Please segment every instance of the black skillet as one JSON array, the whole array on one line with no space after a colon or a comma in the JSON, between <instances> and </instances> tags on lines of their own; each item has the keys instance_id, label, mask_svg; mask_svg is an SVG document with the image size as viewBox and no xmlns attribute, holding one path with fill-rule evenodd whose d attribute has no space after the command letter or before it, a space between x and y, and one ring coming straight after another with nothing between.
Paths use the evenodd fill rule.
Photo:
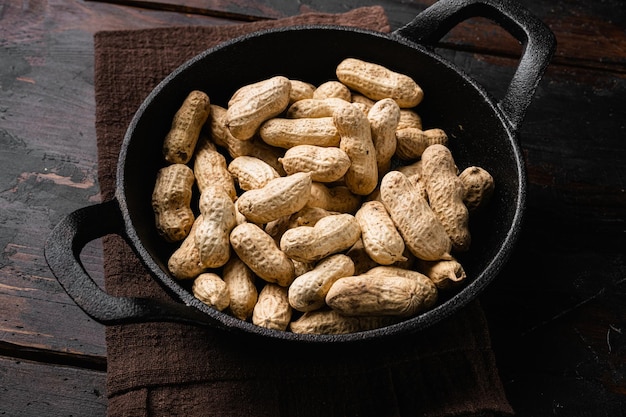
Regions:
<instances>
[{"instance_id":1,"label":"black skillet","mask_svg":"<svg viewBox=\"0 0 626 417\"><path fill-rule=\"evenodd\" d=\"M315 342L342 342L378 340L419 331L449 316L473 299L496 277L512 251L520 230L526 199L525 168L518 137L519 128L537 85L555 49L555 37L546 26L514 0L441 0L419 14L412 22L388 35L355 28L316 25L267 30L238 38L203 52L174 71L151 92L134 116L123 141L117 171L116 196L113 200L80 209L70 214L57 225L46 243L45 254L49 266L69 296L93 319L105 325L154 321L175 321L215 327L276 340ZM472 222L472 250L461 259L468 275L468 284L427 312L397 324L375 330L343 335L301 335L261 328L214 310L193 297L188 287L173 279L167 272L167 258L173 249L157 235L150 201L156 173L163 164L160 146L154 143L164 137L174 113L189 91L197 89L207 92L212 102L223 105L238 87L279 74L317 84L335 78L334 68L345 57L354 57L381 64L395 71L412 76L426 92L418 110L426 126L444 128L450 138L450 146L459 169L472 165L483 166L495 177L496 190L487 213ZM435 44L455 26L472 17L485 17L497 23L521 42L524 50L503 100L496 100L477 83L434 51ZM112 296L99 287L84 270L79 258L80 250L90 241L111 233L119 234L125 238L153 276L173 298L172 303L163 303L150 299Z\"/></svg>"}]
</instances>

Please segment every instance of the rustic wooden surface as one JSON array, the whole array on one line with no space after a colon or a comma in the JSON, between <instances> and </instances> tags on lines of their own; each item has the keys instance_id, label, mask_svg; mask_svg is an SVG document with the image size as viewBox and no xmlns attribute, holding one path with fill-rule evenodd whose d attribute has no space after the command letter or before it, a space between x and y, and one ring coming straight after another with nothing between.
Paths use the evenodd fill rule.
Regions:
<instances>
[{"instance_id":1,"label":"rustic wooden surface","mask_svg":"<svg viewBox=\"0 0 626 417\"><path fill-rule=\"evenodd\" d=\"M481 297L489 320L495 352L509 399L519 416L626 416L626 183L626 9L621 0L519 0L556 32L558 49L530 107L520 134L529 176L528 210L521 239L505 271ZM435 1L356 0L332 1L242 0L158 0L154 1L0 0L0 315L0 414L11 416L104 416L106 412L106 351L103 326L90 320L65 294L48 269L43 254L44 241L54 225L69 212L100 201L97 179L93 78L93 34L98 30L129 29L175 25L220 25L287 16L309 11L342 12L362 5L384 5L394 30ZM497 96L503 93L521 50L511 37L486 20L473 19L455 28L442 42L441 54L463 68ZM98 282L103 281L101 245L97 240L84 249L81 259Z\"/></svg>"}]
</instances>

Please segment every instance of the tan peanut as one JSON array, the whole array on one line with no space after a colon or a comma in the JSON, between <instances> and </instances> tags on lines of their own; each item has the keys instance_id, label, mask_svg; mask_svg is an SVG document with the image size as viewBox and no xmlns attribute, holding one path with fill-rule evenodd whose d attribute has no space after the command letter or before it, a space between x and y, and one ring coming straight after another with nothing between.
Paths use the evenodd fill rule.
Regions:
<instances>
[{"instance_id":1,"label":"tan peanut","mask_svg":"<svg viewBox=\"0 0 626 417\"><path fill-rule=\"evenodd\" d=\"M276 76L268 79L244 86L235 92L229 101L225 118L225 122L231 134L236 138L242 140L247 140L253 137L263 122L278 115L285 110L289 103L291 85L290 80L283 76Z\"/></svg>"},{"instance_id":2,"label":"tan peanut","mask_svg":"<svg viewBox=\"0 0 626 417\"><path fill-rule=\"evenodd\" d=\"M236 181L240 189L246 191L261 188L274 179L280 177L280 174L270 165L264 161L258 158L250 156L240 156L233 159L228 165L228 172Z\"/></svg>"},{"instance_id":3,"label":"tan peanut","mask_svg":"<svg viewBox=\"0 0 626 417\"><path fill-rule=\"evenodd\" d=\"M310 199L312 182L310 173L295 173L295 174L274 179L261 188L247 191L241 194L239 198L237 208L250 222L261 224L270 222L284 216L292 214L303 208Z\"/></svg>"},{"instance_id":4,"label":"tan peanut","mask_svg":"<svg viewBox=\"0 0 626 417\"><path fill-rule=\"evenodd\" d=\"M332 284L341 277L350 276L354 275L354 263L348 256L341 254L335 254L323 259L311 270L297 277L290 286L288 292L290 305L296 310L304 312L319 309L325 305L325 297Z\"/></svg>"},{"instance_id":5,"label":"tan peanut","mask_svg":"<svg viewBox=\"0 0 626 417\"><path fill-rule=\"evenodd\" d=\"M229 304L229 311L233 316L242 320L246 320L251 317L253 309L258 299L258 292L255 283L255 275L249 267L234 254L224 266L222 274L223 280L227 284L230 299Z\"/></svg>"},{"instance_id":6,"label":"tan peanut","mask_svg":"<svg viewBox=\"0 0 626 417\"><path fill-rule=\"evenodd\" d=\"M424 288L424 282L411 278L398 275L372 273L340 278L334 282L326 296L326 304L333 309L344 315L353 316L385 316L410 317L428 308L425 302L430 292ZM425 277L433 288L435 288L431 281Z\"/></svg>"},{"instance_id":7,"label":"tan peanut","mask_svg":"<svg viewBox=\"0 0 626 417\"><path fill-rule=\"evenodd\" d=\"M413 185L419 195L421 195L428 202L428 196L426 190L425 185L423 181L421 167L422 163L421 159L417 161L407 165L399 166L396 170L407 176L407 177Z\"/></svg>"},{"instance_id":8,"label":"tan peanut","mask_svg":"<svg viewBox=\"0 0 626 417\"><path fill-rule=\"evenodd\" d=\"M271 236L270 236L257 225L250 223L245 223L235 226L230 235L230 241L233 249L239 258L260 278L268 282L277 284L285 287L291 284L295 277L293 263L284 252L279 249L276 243Z\"/></svg>"},{"instance_id":9,"label":"tan peanut","mask_svg":"<svg viewBox=\"0 0 626 417\"><path fill-rule=\"evenodd\" d=\"M209 116L210 110L210 101L208 95L202 91L194 90L185 99L183 103L174 116L172 122L171 126L163 142L163 154L166 161L170 163L176 163L185 164L190 161L197 143L201 129Z\"/></svg>"},{"instance_id":10,"label":"tan peanut","mask_svg":"<svg viewBox=\"0 0 626 417\"><path fill-rule=\"evenodd\" d=\"M333 147L323 147L311 145L297 145L287 150L282 158L278 158L287 174L293 174L299 172L307 172L311 174L312 181L325 183L337 181L343 177L351 165L351 161L347 154L339 148Z\"/></svg>"},{"instance_id":11,"label":"tan peanut","mask_svg":"<svg viewBox=\"0 0 626 417\"><path fill-rule=\"evenodd\" d=\"M418 269L432 280L438 289L445 290L456 288L465 281L467 277L463 266L455 259L449 259L451 260L428 261L418 260Z\"/></svg>"},{"instance_id":12,"label":"tan peanut","mask_svg":"<svg viewBox=\"0 0 626 417\"><path fill-rule=\"evenodd\" d=\"M401 108L409 108L417 106L421 101L423 97L423 91L419 85L409 76L391 70L381 65L353 58L346 58L336 67L336 73L338 80L350 88L360 93L373 100L377 101L386 98L393 98Z\"/></svg>"},{"instance_id":13,"label":"tan peanut","mask_svg":"<svg viewBox=\"0 0 626 417\"><path fill-rule=\"evenodd\" d=\"M151 203L155 216L155 223L158 232L167 242L175 242L183 240L188 234L193 224L195 217L191 207L192 189L195 179L192 169L183 164L171 164L159 170L153 190Z\"/></svg>"},{"instance_id":14,"label":"tan peanut","mask_svg":"<svg viewBox=\"0 0 626 417\"><path fill-rule=\"evenodd\" d=\"M362 197L352 193L347 187L342 185L330 186L317 182L313 182L311 188L311 196L306 206L313 207L322 208L328 211L349 213L354 214L357 210L361 203Z\"/></svg>"},{"instance_id":15,"label":"tan peanut","mask_svg":"<svg viewBox=\"0 0 626 417\"><path fill-rule=\"evenodd\" d=\"M397 130L408 128L416 128L421 130L423 128L421 116L417 112L412 109L407 109L405 108L400 110L400 119L398 123Z\"/></svg>"},{"instance_id":16,"label":"tan peanut","mask_svg":"<svg viewBox=\"0 0 626 417\"><path fill-rule=\"evenodd\" d=\"M289 328L293 333L302 334L327 334L331 335L353 333L370 330L383 327L392 324L398 320L392 317L369 317L347 316L343 315L332 309L321 309L307 312L296 320L290 323Z\"/></svg>"},{"instance_id":17,"label":"tan peanut","mask_svg":"<svg viewBox=\"0 0 626 417\"><path fill-rule=\"evenodd\" d=\"M470 213L478 212L486 206L492 197L495 187L495 183L493 177L488 171L481 167L475 166L471 166L464 169L459 175L459 177L464 187L464 195L463 200Z\"/></svg>"},{"instance_id":18,"label":"tan peanut","mask_svg":"<svg viewBox=\"0 0 626 417\"><path fill-rule=\"evenodd\" d=\"M334 98L339 98L346 101L351 102L351 92L349 88L345 85L338 81L334 80L330 80L323 83L318 86L313 93L313 98L317 99Z\"/></svg>"},{"instance_id":19,"label":"tan peanut","mask_svg":"<svg viewBox=\"0 0 626 417\"><path fill-rule=\"evenodd\" d=\"M397 144L396 135L396 131L400 116L400 109L396 102L390 98L377 101L370 109L367 117L370 123L371 135L376 154L376 159L378 170L378 174L381 178L389 170L392 158L396 151Z\"/></svg>"},{"instance_id":20,"label":"tan peanut","mask_svg":"<svg viewBox=\"0 0 626 417\"><path fill-rule=\"evenodd\" d=\"M355 215L361 229L363 242L365 250L370 257L376 262L383 265L390 265L399 261L407 261L403 254L405 249L404 240L396 228L383 203L378 201L370 201L364 203Z\"/></svg>"},{"instance_id":21,"label":"tan peanut","mask_svg":"<svg viewBox=\"0 0 626 417\"><path fill-rule=\"evenodd\" d=\"M408 178L403 174L397 171L391 171L382 178L380 189L381 193L381 200L387 210L397 229L403 237L405 244L417 258L428 260L450 259L451 242L443 226L426 201L418 194Z\"/></svg>"},{"instance_id":22,"label":"tan peanut","mask_svg":"<svg viewBox=\"0 0 626 417\"><path fill-rule=\"evenodd\" d=\"M218 185L224 188L224 189L233 201L237 198L237 194L234 181L228 169L225 157L217 150L215 145L211 142L207 136L201 134L196 149L194 156L193 170L198 188L202 193L208 187L214 185Z\"/></svg>"},{"instance_id":23,"label":"tan peanut","mask_svg":"<svg viewBox=\"0 0 626 417\"><path fill-rule=\"evenodd\" d=\"M192 287L192 292L196 298L209 306L221 311L228 307L230 300L229 291L227 285L219 275L211 272L207 272L201 274L195 278Z\"/></svg>"},{"instance_id":24,"label":"tan peanut","mask_svg":"<svg viewBox=\"0 0 626 417\"><path fill-rule=\"evenodd\" d=\"M439 294L438 288L432 279L428 276L420 272L393 265L391 266L377 266L365 272L366 275L377 275L394 277L399 276L414 280L418 283L417 287L420 292L419 297L422 301L422 306L419 311L427 310L434 306L438 300ZM448 261L440 261L444 263Z\"/></svg>"},{"instance_id":25,"label":"tan peanut","mask_svg":"<svg viewBox=\"0 0 626 417\"><path fill-rule=\"evenodd\" d=\"M184 280L193 279L207 269L201 264L199 252L195 242L195 234L199 223L202 222L202 215L199 215L194 222L192 227L189 233L178 248L171 255L168 260L168 271L177 279Z\"/></svg>"},{"instance_id":26,"label":"tan peanut","mask_svg":"<svg viewBox=\"0 0 626 417\"><path fill-rule=\"evenodd\" d=\"M290 79L291 86L289 100L289 104L299 101L312 98L316 87L312 84L301 80Z\"/></svg>"},{"instance_id":27,"label":"tan peanut","mask_svg":"<svg viewBox=\"0 0 626 417\"><path fill-rule=\"evenodd\" d=\"M361 195L365 195L369 194L376 188L378 180L378 174L376 156L376 151L373 144L369 122L365 114L360 111L353 104L347 104L334 111L333 119L341 139L339 145L341 150L345 152L351 160L351 164L344 177L345 184L354 194Z\"/></svg>"},{"instance_id":28,"label":"tan peanut","mask_svg":"<svg viewBox=\"0 0 626 417\"><path fill-rule=\"evenodd\" d=\"M445 229L452 243L453 249L457 251L467 251L471 243L471 236L469 228L469 212L463 201L465 193L463 184L457 175L457 168L450 150L444 145L436 144L428 147L422 155L422 173L431 208Z\"/></svg>"},{"instance_id":29,"label":"tan peanut","mask_svg":"<svg viewBox=\"0 0 626 417\"><path fill-rule=\"evenodd\" d=\"M376 101L371 99L367 97L362 94L353 92L351 101L353 104L362 105L364 108L366 113L370 111L368 110L373 106Z\"/></svg>"},{"instance_id":30,"label":"tan peanut","mask_svg":"<svg viewBox=\"0 0 626 417\"><path fill-rule=\"evenodd\" d=\"M198 224L195 236L195 240L198 250L202 266L206 268L215 268L223 266L229 259L231 251L229 237L231 231L236 224L236 210L235 205L223 188L218 186L207 187L200 197L199 206L202 217L202 221Z\"/></svg>"},{"instance_id":31,"label":"tan peanut","mask_svg":"<svg viewBox=\"0 0 626 417\"><path fill-rule=\"evenodd\" d=\"M293 119L281 118L276 117L268 120L261 125L259 132L261 139L266 143L272 146L289 149L294 146L306 144L320 146L338 146L340 139L338 131L331 117L307 118L297 118Z\"/></svg>"},{"instance_id":32,"label":"tan peanut","mask_svg":"<svg viewBox=\"0 0 626 417\"><path fill-rule=\"evenodd\" d=\"M354 216L346 213L341 214L331 215L322 218L313 226L302 226L287 230L282 236L280 242L280 248L286 255L293 259L305 262L312 261L317 261L329 255L340 252L349 248L361 237L361 231L358 223Z\"/></svg>"},{"instance_id":33,"label":"tan peanut","mask_svg":"<svg viewBox=\"0 0 626 417\"><path fill-rule=\"evenodd\" d=\"M257 302L253 310L252 323L258 326L265 328L282 331L286 330L291 320L292 313L292 309L288 301L288 289L275 284L267 283L259 293Z\"/></svg>"},{"instance_id":34,"label":"tan peanut","mask_svg":"<svg viewBox=\"0 0 626 417\"><path fill-rule=\"evenodd\" d=\"M309 98L311 99L304 99L293 103L287 110L286 116L289 118L309 118L332 117L334 110L338 107L343 105L347 102L341 98L333 97L322 99Z\"/></svg>"},{"instance_id":35,"label":"tan peanut","mask_svg":"<svg viewBox=\"0 0 626 417\"><path fill-rule=\"evenodd\" d=\"M423 131L423 130L415 128L405 128L396 131L396 138L397 142L396 151L396 155L403 160L414 160L420 158L425 149L429 146L435 144L441 144L447 146L448 142L448 138L445 132L441 129L436 128Z\"/></svg>"}]
</instances>

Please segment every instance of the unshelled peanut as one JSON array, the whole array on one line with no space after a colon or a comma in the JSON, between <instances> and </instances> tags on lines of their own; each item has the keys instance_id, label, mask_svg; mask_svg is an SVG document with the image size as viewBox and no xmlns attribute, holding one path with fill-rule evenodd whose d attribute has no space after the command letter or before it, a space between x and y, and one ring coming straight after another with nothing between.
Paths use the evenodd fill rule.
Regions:
<instances>
[{"instance_id":1,"label":"unshelled peanut","mask_svg":"<svg viewBox=\"0 0 626 417\"><path fill-rule=\"evenodd\" d=\"M191 159L200 134L201 129L209 116L210 112L210 100L207 94L198 90L194 90L188 94L183 103L174 116L171 127L164 140L163 145L163 154L166 161L170 163L175 163L186 164Z\"/></svg>"},{"instance_id":2,"label":"unshelled peanut","mask_svg":"<svg viewBox=\"0 0 626 417\"><path fill-rule=\"evenodd\" d=\"M207 272L201 274L193 280L192 291L193 295L204 303L220 311L224 310L228 307L230 300L229 291L227 285L219 275L211 272Z\"/></svg>"},{"instance_id":3,"label":"unshelled peanut","mask_svg":"<svg viewBox=\"0 0 626 417\"><path fill-rule=\"evenodd\" d=\"M246 320L251 317L253 309L258 298L258 292L255 283L255 275L249 267L235 255L233 254L230 259L224 266L222 274L223 280L227 286L230 299L228 308L230 313L234 316L242 320Z\"/></svg>"},{"instance_id":4,"label":"unshelled peanut","mask_svg":"<svg viewBox=\"0 0 626 417\"><path fill-rule=\"evenodd\" d=\"M202 192L209 186L217 185L222 187L233 201L237 198L237 193L233 179L228 170L226 159L216 148L216 146L211 142L207 136L201 134L196 149L194 156L193 170L198 188Z\"/></svg>"},{"instance_id":5,"label":"unshelled peanut","mask_svg":"<svg viewBox=\"0 0 626 417\"><path fill-rule=\"evenodd\" d=\"M155 216L155 224L160 235L168 242L177 242L183 240L188 234L195 220L195 216L191 208L192 189L195 179L192 169L183 164L171 164L159 170L153 190L151 203Z\"/></svg>"},{"instance_id":6,"label":"unshelled peanut","mask_svg":"<svg viewBox=\"0 0 626 417\"><path fill-rule=\"evenodd\" d=\"M242 140L247 140L253 137L260 125L265 121L278 115L285 110L289 103L291 85L290 80L283 76L276 76L268 79L244 86L235 92L228 103L225 119L225 123L232 135L236 138Z\"/></svg>"},{"instance_id":7,"label":"unshelled peanut","mask_svg":"<svg viewBox=\"0 0 626 417\"><path fill-rule=\"evenodd\" d=\"M437 144L427 147L422 156L422 173L431 208L443 226L451 241L453 249L460 252L469 250L471 242L471 236L469 228L469 212L463 201L465 193L463 184L457 175L457 168L450 150L444 145Z\"/></svg>"},{"instance_id":8,"label":"unshelled peanut","mask_svg":"<svg viewBox=\"0 0 626 417\"><path fill-rule=\"evenodd\" d=\"M277 117L268 120L262 124L259 130L259 135L264 142L272 146L287 149L297 145L301 145L306 144L320 146L338 146L340 139L337 129L331 117L303 118L298 118L290 119Z\"/></svg>"},{"instance_id":9,"label":"unshelled peanut","mask_svg":"<svg viewBox=\"0 0 626 417\"><path fill-rule=\"evenodd\" d=\"M346 101L351 102L351 92L349 88L344 84L338 81L334 80L330 80L323 83L318 86L313 93L313 98L317 99L334 98L339 98Z\"/></svg>"},{"instance_id":10,"label":"unshelled peanut","mask_svg":"<svg viewBox=\"0 0 626 417\"><path fill-rule=\"evenodd\" d=\"M313 207L322 208L329 211L354 214L357 210L361 203L362 197L352 193L348 187L341 185L332 186L317 182L313 182L311 188L311 196L306 206Z\"/></svg>"},{"instance_id":11,"label":"unshelled peanut","mask_svg":"<svg viewBox=\"0 0 626 417\"><path fill-rule=\"evenodd\" d=\"M230 240L232 247L240 259L260 278L271 283L276 283L281 286L286 287L292 283L295 277L294 267L292 262L283 251L280 250L273 238L258 226L252 223L244 223L234 227L230 235Z\"/></svg>"},{"instance_id":12,"label":"unshelled peanut","mask_svg":"<svg viewBox=\"0 0 626 417\"><path fill-rule=\"evenodd\" d=\"M236 224L236 211L234 203L224 189L219 186L209 186L205 190L200 196L199 207L202 217L202 221L198 224L195 234L195 241L199 253L201 265L206 268L217 268L222 266L229 260L231 251L229 235L231 231Z\"/></svg>"},{"instance_id":13,"label":"unshelled peanut","mask_svg":"<svg viewBox=\"0 0 626 417\"><path fill-rule=\"evenodd\" d=\"M361 229L355 217L344 212L343 214L331 215L322 218L313 226L302 226L287 230L282 236L280 242L280 248L290 258L305 262L313 261L317 261L329 255L343 251L351 247L361 236Z\"/></svg>"},{"instance_id":14,"label":"unshelled peanut","mask_svg":"<svg viewBox=\"0 0 626 417\"><path fill-rule=\"evenodd\" d=\"M350 168L351 161L347 154L339 148L333 147L323 147L311 145L297 145L287 150L283 156L279 160L287 174L293 174L299 172L307 172L311 174L312 181L328 183L340 180Z\"/></svg>"},{"instance_id":15,"label":"unshelled peanut","mask_svg":"<svg viewBox=\"0 0 626 417\"><path fill-rule=\"evenodd\" d=\"M404 240L405 244L417 258L428 260L450 259L451 242L443 226L426 201L417 192L407 177L398 171L391 171L382 178L380 189L382 202Z\"/></svg>"},{"instance_id":16,"label":"unshelled peanut","mask_svg":"<svg viewBox=\"0 0 626 417\"><path fill-rule=\"evenodd\" d=\"M365 114L360 111L353 104L347 104L335 110L333 114L333 120L341 139L339 145L341 149L350 157L351 164L344 177L345 184L354 194L361 195L365 195L369 194L376 188L378 181L378 173L376 157L376 151L373 144L369 122Z\"/></svg>"},{"instance_id":17,"label":"unshelled peanut","mask_svg":"<svg viewBox=\"0 0 626 417\"><path fill-rule=\"evenodd\" d=\"M370 257L376 262L383 265L390 265L396 262L406 260L403 254L405 249L404 240L396 228L383 203L376 201L370 201L364 203L355 215L361 229L363 242L365 250Z\"/></svg>"},{"instance_id":18,"label":"unshelled peanut","mask_svg":"<svg viewBox=\"0 0 626 417\"><path fill-rule=\"evenodd\" d=\"M398 321L396 318L386 316L369 317L365 316L349 316L343 315L332 309L322 309L306 312L296 320L290 323L289 328L293 333L304 334L325 334L332 335L352 333L370 330L386 326Z\"/></svg>"},{"instance_id":19,"label":"unshelled peanut","mask_svg":"<svg viewBox=\"0 0 626 417\"><path fill-rule=\"evenodd\" d=\"M267 223L285 216L295 213L304 207L310 199L312 182L310 173L297 173L284 177L279 177L270 181L264 186L260 188L251 190L245 192L239 197L237 207L240 212L251 222L259 224Z\"/></svg>"},{"instance_id":20,"label":"unshelled peanut","mask_svg":"<svg viewBox=\"0 0 626 417\"><path fill-rule=\"evenodd\" d=\"M305 99L294 102L288 109L286 115L289 118L309 118L332 117L334 111L337 107L342 106L347 102L341 98L333 97L322 99L310 98L312 99Z\"/></svg>"},{"instance_id":21,"label":"unshelled peanut","mask_svg":"<svg viewBox=\"0 0 626 417\"><path fill-rule=\"evenodd\" d=\"M246 191L263 187L272 180L280 177L280 174L270 165L261 159L251 156L240 156L233 159L228 165L227 169L230 174L236 181L240 189Z\"/></svg>"},{"instance_id":22,"label":"unshelled peanut","mask_svg":"<svg viewBox=\"0 0 626 417\"><path fill-rule=\"evenodd\" d=\"M261 327L276 330L285 331L290 323L292 314L292 309L288 301L288 292L287 288L275 284L267 283L260 291L257 302L253 310L252 323Z\"/></svg>"},{"instance_id":23,"label":"unshelled peanut","mask_svg":"<svg viewBox=\"0 0 626 417\"><path fill-rule=\"evenodd\" d=\"M289 301L290 305L296 310L304 312L319 309L325 305L325 297L332 284L338 279L347 276L352 276L354 273L354 264L351 258L343 254L335 254L323 259L311 270L295 278L288 291Z\"/></svg>"},{"instance_id":24,"label":"unshelled peanut","mask_svg":"<svg viewBox=\"0 0 626 417\"><path fill-rule=\"evenodd\" d=\"M346 85L351 89L360 93L371 99L377 101L386 98L393 98L401 108L411 108L416 106L422 101L424 93L420 86L410 76L393 71L386 67L381 65L353 58L346 58L336 67L336 74L339 81Z\"/></svg>"},{"instance_id":25,"label":"unshelled peanut","mask_svg":"<svg viewBox=\"0 0 626 417\"><path fill-rule=\"evenodd\" d=\"M378 170L378 174L380 178L389 170L392 158L395 154L397 145L396 134L397 125L400 119L400 109L396 102L392 99L388 98L377 101L369 110L367 117L370 123L371 135L376 154L376 159Z\"/></svg>"},{"instance_id":26,"label":"unshelled peanut","mask_svg":"<svg viewBox=\"0 0 626 417\"><path fill-rule=\"evenodd\" d=\"M451 260L428 261L418 261L418 269L430 278L439 290L449 290L457 287L463 283L467 277L463 266L455 259L449 259Z\"/></svg>"},{"instance_id":27,"label":"unshelled peanut","mask_svg":"<svg viewBox=\"0 0 626 417\"><path fill-rule=\"evenodd\" d=\"M184 280L193 279L206 270L201 264L199 252L195 240L195 235L198 224L202 222L202 215L199 215L194 222L189 233L178 248L171 254L168 260L168 271L177 279Z\"/></svg>"},{"instance_id":28,"label":"unshelled peanut","mask_svg":"<svg viewBox=\"0 0 626 417\"><path fill-rule=\"evenodd\" d=\"M441 129L435 128L433 129L423 130L416 128L404 128L396 131L396 138L397 142L396 151L396 155L402 160L414 160L420 158L427 147L434 144L441 144L447 146L448 142L447 134Z\"/></svg>"},{"instance_id":29,"label":"unshelled peanut","mask_svg":"<svg viewBox=\"0 0 626 417\"><path fill-rule=\"evenodd\" d=\"M489 202L493 194L495 187L495 182L493 176L484 168L476 166L471 166L466 168L459 174L459 178L463 184L464 188L464 193L463 200L470 213L478 212L484 208Z\"/></svg>"}]
</instances>

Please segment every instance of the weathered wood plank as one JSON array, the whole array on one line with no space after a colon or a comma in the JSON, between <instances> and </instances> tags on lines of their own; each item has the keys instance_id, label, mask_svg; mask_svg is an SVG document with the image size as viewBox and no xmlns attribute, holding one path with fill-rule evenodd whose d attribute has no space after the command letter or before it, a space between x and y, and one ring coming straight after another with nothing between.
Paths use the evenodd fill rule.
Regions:
<instances>
[{"instance_id":1,"label":"weathered wood plank","mask_svg":"<svg viewBox=\"0 0 626 417\"><path fill-rule=\"evenodd\" d=\"M83 416L97 417L106 415L107 400L106 395L106 376L104 372L95 371L65 366L44 364L0 356L0 415L27 417L44 416L52 417Z\"/></svg>"}]
</instances>

